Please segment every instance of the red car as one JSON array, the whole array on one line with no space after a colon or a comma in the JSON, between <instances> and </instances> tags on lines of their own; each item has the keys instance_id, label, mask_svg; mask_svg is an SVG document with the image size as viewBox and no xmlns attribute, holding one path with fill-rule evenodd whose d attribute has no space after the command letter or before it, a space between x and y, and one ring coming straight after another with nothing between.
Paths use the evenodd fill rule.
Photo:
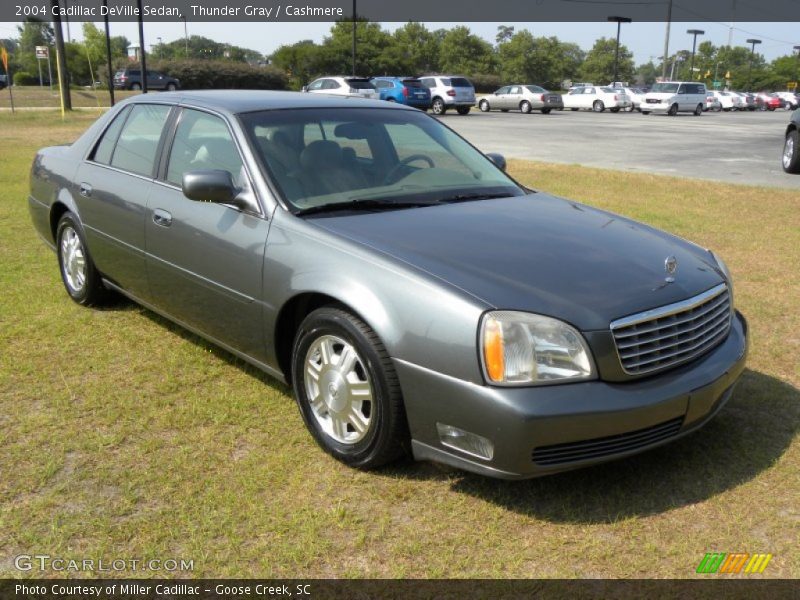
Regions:
<instances>
[{"instance_id":1,"label":"red car","mask_svg":"<svg viewBox=\"0 0 800 600\"><path fill-rule=\"evenodd\" d=\"M761 93L756 96L757 105L760 110L768 110L772 111L783 106L783 101L774 94Z\"/></svg>"}]
</instances>

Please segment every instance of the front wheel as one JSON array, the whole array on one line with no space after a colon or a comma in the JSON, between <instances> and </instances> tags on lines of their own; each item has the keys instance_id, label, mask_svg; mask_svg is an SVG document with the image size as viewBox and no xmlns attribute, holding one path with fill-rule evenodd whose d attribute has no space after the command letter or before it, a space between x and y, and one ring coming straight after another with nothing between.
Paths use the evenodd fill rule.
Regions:
<instances>
[{"instance_id":1,"label":"front wheel","mask_svg":"<svg viewBox=\"0 0 800 600\"><path fill-rule=\"evenodd\" d=\"M520 111L524 114L528 114L530 113L532 108L530 102L526 101L522 101L520 104Z\"/></svg>"},{"instance_id":2,"label":"front wheel","mask_svg":"<svg viewBox=\"0 0 800 600\"><path fill-rule=\"evenodd\" d=\"M641 110L641 114L645 115L649 115L651 111Z\"/></svg>"},{"instance_id":3,"label":"front wheel","mask_svg":"<svg viewBox=\"0 0 800 600\"><path fill-rule=\"evenodd\" d=\"M698 104L695 109L694 111L694 115L697 116L701 116L703 112L703 106L702 104Z\"/></svg>"},{"instance_id":4,"label":"front wheel","mask_svg":"<svg viewBox=\"0 0 800 600\"><path fill-rule=\"evenodd\" d=\"M460 106L456 108L458 114L463 116L469 114L470 112L471 107L469 106Z\"/></svg>"},{"instance_id":5,"label":"front wheel","mask_svg":"<svg viewBox=\"0 0 800 600\"><path fill-rule=\"evenodd\" d=\"M435 98L432 103L431 108L433 114L437 115L441 115L445 114L446 110L446 106L444 102L441 98Z\"/></svg>"},{"instance_id":6,"label":"front wheel","mask_svg":"<svg viewBox=\"0 0 800 600\"><path fill-rule=\"evenodd\" d=\"M604 103L600 100L596 100L593 104L592 109L595 112L603 112L605 109Z\"/></svg>"},{"instance_id":7,"label":"front wheel","mask_svg":"<svg viewBox=\"0 0 800 600\"><path fill-rule=\"evenodd\" d=\"M484 99L479 102L479 109L483 112L489 112L490 110L490 106L487 100Z\"/></svg>"},{"instance_id":8,"label":"front wheel","mask_svg":"<svg viewBox=\"0 0 800 600\"><path fill-rule=\"evenodd\" d=\"M613 108L609 109L611 113L616 113L620 112L620 108L618 107Z\"/></svg>"},{"instance_id":9,"label":"front wheel","mask_svg":"<svg viewBox=\"0 0 800 600\"><path fill-rule=\"evenodd\" d=\"M78 220L71 212L65 212L59 220L56 232L56 246L61 278L67 292L73 301L81 305L90 306L102 304L107 299L109 294L102 282L101 277L89 255L82 229Z\"/></svg>"},{"instance_id":10,"label":"front wheel","mask_svg":"<svg viewBox=\"0 0 800 600\"><path fill-rule=\"evenodd\" d=\"M672 105L671 105L667 113L670 116L676 116L678 112L678 104L676 103Z\"/></svg>"},{"instance_id":11,"label":"front wheel","mask_svg":"<svg viewBox=\"0 0 800 600\"><path fill-rule=\"evenodd\" d=\"M168 91L173 92L171 91L176 91L177 87L175 83L170 82L170 83L167 84L166 89Z\"/></svg>"},{"instance_id":12,"label":"front wheel","mask_svg":"<svg viewBox=\"0 0 800 600\"><path fill-rule=\"evenodd\" d=\"M782 165L785 172L795 174L800 173L800 152L798 148L800 141L800 133L796 130L789 132L786 136L782 159Z\"/></svg>"},{"instance_id":13,"label":"front wheel","mask_svg":"<svg viewBox=\"0 0 800 600\"><path fill-rule=\"evenodd\" d=\"M403 455L409 438L399 382L389 355L375 332L361 320L345 310L333 307L324 307L314 311L304 319L295 338L292 363L292 378L295 397L305 424L319 445L332 456L350 466L362 469L378 467Z\"/></svg>"}]
</instances>

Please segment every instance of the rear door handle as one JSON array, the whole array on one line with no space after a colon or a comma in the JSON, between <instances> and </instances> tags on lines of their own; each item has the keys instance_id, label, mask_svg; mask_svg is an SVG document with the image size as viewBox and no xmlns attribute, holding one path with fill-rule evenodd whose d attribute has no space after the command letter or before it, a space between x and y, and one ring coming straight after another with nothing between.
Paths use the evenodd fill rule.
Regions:
<instances>
[{"instance_id":1,"label":"rear door handle","mask_svg":"<svg viewBox=\"0 0 800 600\"><path fill-rule=\"evenodd\" d=\"M169 227L172 223L172 215L167 211L160 209L154 209L153 216L153 222L157 225L164 227Z\"/></svg>"},{"instance_id":2,"label":"rear door handle","mask_svg":"<svg viewBox=\"0 0 800 600\"><path fill-rule=\"evenodd\" d=\"M87 183L83 182L82 182L79 187L79 191L80 195L86 197L90 197L92 193L93 189L91 185Z\"/></svg>"}]
</instances>

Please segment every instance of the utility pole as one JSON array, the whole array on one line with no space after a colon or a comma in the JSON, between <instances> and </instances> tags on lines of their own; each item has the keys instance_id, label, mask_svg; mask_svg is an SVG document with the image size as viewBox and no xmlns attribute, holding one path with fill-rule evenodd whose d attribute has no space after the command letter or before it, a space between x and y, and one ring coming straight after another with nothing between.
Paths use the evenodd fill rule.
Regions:
<instances>
[{"instance_id":1,"label":"utility pole","mask_svg":"<svg viewBox=\"0 0 800 600\"><path fill-rule=\"evenodd\" d=\"M667 71L667 64L669 53L669 47L670 31L672 10L673 0L669 0L668 5L666 25L666 32L665 37L663 58L662 69L662 79L665 80Z\"/></svg>"},{"instance_id":2,"label":"utility pole","mask_svg":"<svg viewBox=\"0 0 800 600\"><path fill-rule=\"evenodd\" d=\"M148 92L147 81L146 54L144 38L143 23L143 17L142 0L137 0L137 5L139 10L138 17L138 26L140 50L141 83L142 89L142 93L145 94Z\"/></svg>"},{"instance_id":3,"label":"utility pole","mask_svg":"<svg viewBox=\"0 0 800 600\"><path fill-rule=\"evenodd\" d=\"M613 76L612 85L618 80L618 69L619 51L620 43L621 23L631 23L633 19L619 16L610 16L606 18L610 22L617 22L617 31L615 53Z\"/></svg>"},{"instance_id":4,"label":"utility pole","mask_svg":"<svg viewBox=\"0 0 800 600\"><path fill-rule=\"evenodd\" d=\"M353 13L352 36L352 75L356 77L356 67L357 45L357 0L353 0Z\"/></svg>"},{"instance_id":5,"label":"utility pole","mask_svg":"<svg viewBox=\"0 0 800 600\"><path fill-rule=\"evenodd\" d=\"M747 44L751 44L751 55L749 64L748 75L748 88L752 89L752 66L754 58L754 49L756 45L762 43L763 40L752 38L746 40Z\"/></svg>"},{"instance_id":6,"label":"utility pole","mask_svg":"<svg viewBox=\"0 0 800 600\"><path fill-rule=\"evenodd\" d=\"M71 99L66 62L64 37L63 36L61 18L59 12L59 0L51 0L51 13L53 16L53 25L56 45L57 63L57 70L61 100L63 110L72 110Z\"/></svg>"},{"instance_id":7,"label":"utility pole","mask_svg":"<svg viewBox=\"0 0 800 600\"><path fill-rule=\"evenodd\" d=\"M796 68L795 83L797 83L798 79L799 77L800 79L800 45L796 45L792 48L798 52L798 67ZM795 91L797 91L797 88L795 88Z\"/></svg>"},{"instance_id":8,"label":"utility pole","mask_svg":"<svg viewBox=\"0 0 800 600\"><path fill-rule=\"evenodd\" d=\"M690 68L690 79L694 79L693 75L694 73L694 60L696 49L696 44L697 36L705 34L703 30L695 29L689 29L686 33L693 35L693 44L691 57Z\"/></svg>"},{"instance_id":9,"label":"utility pole","mask_svg":"<svg viewBox=\"0 0 800 600\"><path fill-rule=\"evenodd\" d=\"M110 100L110 106L114 107L115 101L113 79L113 72L112 57L110 37L109 21L107 12L103 11L107 14L104 15L105 45L106 49L108 85ZM103 7L107 9L107 0L102 0Z\"/></svg>"}]
</instances>

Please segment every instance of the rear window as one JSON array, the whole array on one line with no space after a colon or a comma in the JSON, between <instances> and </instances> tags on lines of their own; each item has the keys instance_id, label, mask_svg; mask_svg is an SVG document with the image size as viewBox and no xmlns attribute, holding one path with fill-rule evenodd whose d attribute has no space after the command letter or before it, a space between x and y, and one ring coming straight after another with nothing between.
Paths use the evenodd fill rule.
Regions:
<instances>
[{"instance_id":1,"label":"rear window","mask_svg":"<svg viewBox=\"0 0 800 600\"><path fill-rule=\"evenodd\" d=\"M443 86L451 86L451 79L449 78L440 78L441 84Z\"/></svg>"},{"instance_id":2,"label":"rear window","mask_svg":"<svg viewBox=\"0 0 800 600\"><path fill-rule=\"evenodd\" d=\"M423 87L421 82L419 80L415 79L406 79L402 80L402 82L406 87L415 88L419 88Z\"/></svg>"},{"instance_id":3,"label":"rear window","mask_svg":"<svg viewBox=\"0 0 800 600\"><path fill-rule=\"evenodd\" d=\"M473 87L470 81L465 78L457 77L453 77L455 78L451 78L451 85L454 87Z\"/></svg>"}]
</instances>

